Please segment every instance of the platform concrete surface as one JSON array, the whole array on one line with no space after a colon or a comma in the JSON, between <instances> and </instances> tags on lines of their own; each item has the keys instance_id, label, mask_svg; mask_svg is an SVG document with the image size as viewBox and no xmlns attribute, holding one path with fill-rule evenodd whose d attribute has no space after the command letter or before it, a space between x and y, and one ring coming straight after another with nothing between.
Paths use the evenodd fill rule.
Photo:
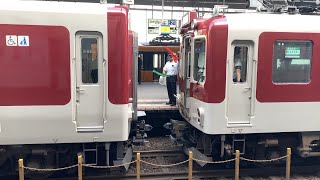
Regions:
<instances>
[{"instance_id":1,"label":"platform concrete surface","mask_svg":"<svg viewBox=\"0 0 320 180\"><path fill-rule=\"evenodd\" d=\"M167 87L159 84L158 82L143 82L140 84L138 84L138 89L137 93L138 99L138 110L145 111L166 111L177 110L178 108L177 106L173 106L167 105L165 104L170 101L169 100L167 92ZM178 87L177 85L177 89L178 91Z\"/></svg>"},{"instance_id":2,"label":"platform concrete surface","mask_svg":"<svg viewBox=\"0 0 320 180\"><path fill-rule=\"evenodd\" d=\"M168 98L166 86L161 85L157 82L142 82L142 83L137 85L138 87L137 93L138 97L138 101L142 101L155 100L163 101L168 100Z\"/></svg>"}]
</instances>

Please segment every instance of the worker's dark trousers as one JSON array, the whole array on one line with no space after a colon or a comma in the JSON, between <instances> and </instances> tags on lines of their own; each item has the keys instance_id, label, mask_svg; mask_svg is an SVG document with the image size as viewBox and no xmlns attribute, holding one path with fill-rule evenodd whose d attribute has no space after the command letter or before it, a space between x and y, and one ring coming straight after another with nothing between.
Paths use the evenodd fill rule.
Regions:
<instances>
[{"instance_id":1,"label":"worker's dark trousers","mask_svg":"<svg viewBox=\"0 0 320 180\"><path fill-rule=\"evenodd\" d=\"M177 76L175 75L173 76L167 76L166 78L167 92L168 90L169 103L176 104L176 99L174 95L178 94L177 93L176 84L177 80Z\"/></svg>"}]
</instances>

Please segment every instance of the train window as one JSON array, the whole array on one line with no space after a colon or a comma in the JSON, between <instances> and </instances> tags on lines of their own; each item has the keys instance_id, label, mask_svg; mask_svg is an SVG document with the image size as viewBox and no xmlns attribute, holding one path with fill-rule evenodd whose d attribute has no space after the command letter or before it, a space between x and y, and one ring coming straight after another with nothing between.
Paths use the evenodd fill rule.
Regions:
<instances>
[{"instance_id":1,"label":"train window","mask_svg":"<svg viewBox=\"0 0 320 180\"><path fill-rule=\"evenodd\" d=\"M184 60L185 62L183 63L186 63L186 66L178 66L182 68L179 69L185 69L187 78L190 78L190 66L191 66L190 62L191 58L191 49L190 38L186 38L185 40L185 44L184 49L185 47Z\"/></svg>"},{"instance_id":2,"label":"train window","mask_svg":"<svg viewBox=\"0 0 320 180\"><path fill-rule=\"evenodd\" d=\"M206 63L205 65L206 55L206 40L203 38L199 39L195 39L194 42L194 62L193 77L195 81L200 82L204 82L205 80L205 69Z\"/></svg>"},{"instance_id":3,"label":"train window","mask_svg":"<svg viewBox=\"0 0 320 180\"><path fill-rule=\"evenodd\" d=\"M246 46L236 46L234 49L234 63L233 78L233 82L237 82L238 83L242 82L246 82L247 72L247 67L248 51L248 47Z\"/></svg>"},{"instance_id":4,"label":"train window","mask_svg":"<svg viewBox=\"0 0 320 180\"><path fill-rule=\"evenodd\" d=\"M98 54L97 39L95 38L84 38L82 39L81 40L81 45L82 65L82 82L85 83L97 83L98 81Z\"/></svg>"},{"instance_id":5,"label":"train window","mask_svg":"<svg viewBox=\"0 0 320 180\"><path fill-rule=\"evenodd\" d=\"M272 73L273 83L306 83L310 82L311 67L312 53L312 41L287 40L279 40L274 43L273 67Z\"/></svg>"},{"instance_id":6,"label":"train window","mask_svg":"<svg viewBox=\"0 0 320 180\"><path fill-rule=\"evenodd\" d=\"M187 78L190 78L190 72L191 66L190 68L191 64L190 66L191 54L191 52L188 52L187 61Z\"/></svg>"}]
</instances>

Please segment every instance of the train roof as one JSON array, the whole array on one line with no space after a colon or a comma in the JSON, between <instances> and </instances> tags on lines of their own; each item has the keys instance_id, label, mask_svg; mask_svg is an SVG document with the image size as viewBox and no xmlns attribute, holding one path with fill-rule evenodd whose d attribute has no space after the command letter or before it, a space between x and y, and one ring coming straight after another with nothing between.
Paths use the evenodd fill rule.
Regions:
<instances>
[{"instance_id":1,"label":"train roof","mask_svg":"<svg viewBox=\"0 0 320 180\"><path fill-rule=\"evenodd\" d=\"M30 1L12 0L8 0L3 2L1 2L0 11L15 11L36 12L46 12L59 13L90 14L106 14L109 8L115 7L115 5L94 3L76 2L67 2L45 1Z\"/></svg>"},{"instance_id":2,"label":"train roof","mask_svg":"<svg viewBox=\"0 0 320 180\"><path fill-rule=\"evenodd\" d=\"M264 31L278 31L295 32L299 31L308 32L320 32L320 26L316 24L320 21L320 16L314 15L305 15L297 14L293 15L287 14L262 13L240 13L238 14L225 14L227 20L228 26L234 29L241 30L247 30L249 29L256 30L260 29Z\"/></svg>"}]
</instances>

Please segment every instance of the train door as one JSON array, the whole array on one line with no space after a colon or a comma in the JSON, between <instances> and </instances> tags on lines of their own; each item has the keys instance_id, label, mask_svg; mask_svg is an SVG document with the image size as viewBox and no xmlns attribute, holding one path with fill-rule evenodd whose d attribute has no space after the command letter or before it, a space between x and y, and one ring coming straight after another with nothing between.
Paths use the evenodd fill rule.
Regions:
<instances>
[{"instance_id":1,"label":"train door","mask_svg":"<svg viewBox=\"0 0 320 180\"><path fill-rule=\"evenodd\" d=\"M183 96L184 102L184 107L189 108L190 108L189 97L190 99L190 72L191 64L190 66L191 54L191 41L190 37L188 37L184 39L184 68L183 66L184 72L184 98Z\"/></svg>"},{"instance_id":2,"label":"train door","mask_svg":"<svg viewBox=\"0 0 320 180\"><path fill-rule=\"evenodd\" d=\"M252 84L253 77L253 43L250 41L235 41L232 45L230 58L228 62L228 83L227 108L227 112L228 124L250 124L250 120L253 115L253 104L252 100L253 90L252 91L253 83Z\"/></svg>"},{"instance_id":3,"label":"train door","mask_svg":"<svg viewBox=\"0 0 320 180\"><path fill-rule=\"evenodd\" d=\"M77 131L102 131L104 127L104 100L105 78L105 62L103 58L102 35L98 33L77 33L76 38L76 113Z\"/></svg>"}]
</instances>

